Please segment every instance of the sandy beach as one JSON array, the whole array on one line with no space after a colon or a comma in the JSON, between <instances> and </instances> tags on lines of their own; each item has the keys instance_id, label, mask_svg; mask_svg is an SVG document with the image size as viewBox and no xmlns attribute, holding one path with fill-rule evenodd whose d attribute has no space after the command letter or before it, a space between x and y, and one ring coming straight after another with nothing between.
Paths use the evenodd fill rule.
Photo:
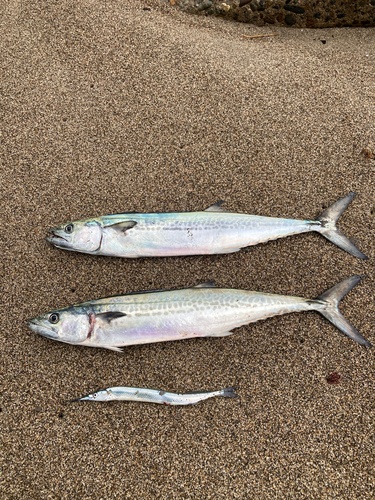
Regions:
<instances>
[{"instance_id":1,"label":"sandy beach","mask_svg":"<svg viewBox=\"0 0 375 500\"><path fill-rule=\"evenodd\" d=\"M27 319L51 310L87 300L141 290L186 287L214 279L219 286L314 298L345 278L357 273L367 276L341 303L342 314L375 345L374 267L375 175L375 28L299 29L248 25L211 17L193 17L158 2L85 0L56 2L11 0L2 4L0 22L1 77L0 167L1 197L0 267L2 299L0 385L0 497L5 500L64 499L332 499L369 500L375 492L374 350L356 344L317 313L290 314L241 327L228 337L195 339L125 348L123 353L74 346L44 339L27 329ZM303 234L252 247L231 255L131 260L92 256L55 249L44 240L48 229L62 223L91 216L132 211L199 211L222 199L227 210L276 217L314 219L333 202L352 191L358 194L338 223L341 230L370 258L366 261L356 259L315 233ZM236 386L240 399L214 398L194 406L174 407L133 403L69 403L71 399L111 386L151 387L179 393ZM251 39L242 36L275 33L279 36Z\"/></svg>"}]
</instances>

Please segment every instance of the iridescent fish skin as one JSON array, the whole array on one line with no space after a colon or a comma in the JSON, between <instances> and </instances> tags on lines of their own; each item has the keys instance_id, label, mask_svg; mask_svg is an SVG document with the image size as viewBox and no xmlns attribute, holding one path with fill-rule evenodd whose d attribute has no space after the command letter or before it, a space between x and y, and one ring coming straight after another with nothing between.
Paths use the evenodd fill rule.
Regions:
<instances>
[{"instance_id":1,"label":"iridescent fish skin","mask_svg":"<svg viewBox=\"0 0 375 500\"><path fill-rule=\"evenodd\" d=\"M105 348L119 351L124 346L211 336L218 337L230 335L233 329L265 318L294 312L311 311L318 311L349 337L364 345L371 345L340 313L338 307L339 301L361 280L361 276L352 276L313 300L303 298L240 290L215 288L211 282L186 289L178 290L145 292L95 300L44 314L30 321L28 325L34 332L49 338L76 345Z\"/></svg>"},{"instance_id":2,"label":"iridescent fish skin","mask_svg":"<svg viewBox=\"0 0 375 500\"><path fill-rule=\"evenodd\" d=\"M355 256L363 259L368 258L336 228L336 222L353 198L354 192L332 204L317 220L299 220L259 216L226 212L222 211L220 202L200 212L150 213L128 213L106 216L67 223L50 230L46 240L58 248L98 255L133 258L142 257L160 257L211 254L221 254L237 252L242 248L295 234L314 231L320 233L341 248Z\"/></svg>"},{"instance_id":3,"label":"iridescent fish skin","mask_svg":"<svg viewBox=\"0 0 375 500\"><path fill-rule=\"evenodd\" d=\"M102 402L113 401L132 401L154 403L168 405L188 405L195 404L206 399L219 396L236 398L238 397L233 387L210 392L193 392L182 394L173 393L160 390L142 388L126 387L114 387L99 391L77 399L72 401L98 401Z\"/></svg>"}]
</instances>

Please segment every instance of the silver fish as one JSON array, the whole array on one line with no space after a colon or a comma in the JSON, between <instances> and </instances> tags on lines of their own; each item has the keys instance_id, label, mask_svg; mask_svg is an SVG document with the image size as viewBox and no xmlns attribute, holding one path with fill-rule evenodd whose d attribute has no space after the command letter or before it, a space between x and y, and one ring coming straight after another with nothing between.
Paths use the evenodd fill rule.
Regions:
<instances>
[{"instance_id":1,"label":"silver fish","mask_svg":"<svg viewBox=\"0 0 375 500\"><path fill-rule=\"evenodd\" d=\"M196 404L201 401L210 398L219 396L237 398L238 396L235 392L235 387L227 388L211 392L193 392L182 394L173 393L162 390L156 390L143 388L123 387L114 387L105 389L74 400L73 401L133 401L162 404L167 405L183 405Z\"/></svg>"},{"instance_id":2,"label":"silver fish","mask_svg":"<svg viewBox=\"0 0 375 500\"><path fill-rule=\"evenodd\" d=\"M216 288L213 283L206 283L185 289L164 291L143 292L90 301L77 305L43 314L27 323L30 329L45 337L67 343L84 346L100 347L118 351L124 346L209 336L218 337L230 335L233 328L273 316L302 311L318 311L345 334L362 345L372 346L340 313L338 307L340 300L361 280L361 276L355 275L343 281L313 300L303 298L240 290Z\"/></svg>"},{"instance_id":3,"label":"silver fish","mask_svg":"<svg viewBox=\"0 0 375 500\"><path fill-rule=\"evenodd\" d=\"M350 194L334 203L315 220L309 221L267 217L226 212L221 209L222 201L200 212L150 213L128 213L104 216L67 223L50 230L46 240L58 248L92 254L132 258L143 257L158 257L209 254L222 254L236 252L245 247L295 234L313 231L318 232L335 244L356 257L367 259L365 255L338 230L336 223L343 212L354 197L355 193Z\"/></svg>"}]
</instances>

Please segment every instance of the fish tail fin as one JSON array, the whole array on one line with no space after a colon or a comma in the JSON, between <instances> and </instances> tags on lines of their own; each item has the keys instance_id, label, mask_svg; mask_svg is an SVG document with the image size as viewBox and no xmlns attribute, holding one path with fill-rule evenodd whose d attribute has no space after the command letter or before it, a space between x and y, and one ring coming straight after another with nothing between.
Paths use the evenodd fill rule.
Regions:
<instances>
[{"instance_id":1,"label":"fish tail fin","mask_svg":"<svg viewBox=\"0 0 375 500\"><path fill-rule=\"evenodd\" d=\"M340 312L338 308L340 300L361 281L362 277L359 275L355 275L344 280L328 290L318 297L316 298L323 303L323 308L316 309L343 333L360 344L365 346L372 347L372 344L363 337L349 322Z\"/></svg>"},{"instance_id":2,"label":"fish tail fin","mask_svg":"<svg viewBox=\"0 0 375 500\"><path fill-rule=\"evenodd\" d=\"M354 256L363 259L368 259L368 257L363 253L344 235L340 232L336 225L339 218L353 199L356 193L352 192L345 197L338 200L325 210L317 219L322 225L314 227L314 229L321 233L324 237L342 249Z\"/></svg>"},{"instance_id":3,"label":"fish tail fin","mask_svg":"<svg viewBox=\"0 0 375 500\"><path fill-rule=\"evenodd\" d=\"M238 394L235 393L235 387L231 387L229 388L225 388L221 391L222 393L221 395L225 397L230 397L235 398L239 397Z\"/></svg>"}]
</instances>

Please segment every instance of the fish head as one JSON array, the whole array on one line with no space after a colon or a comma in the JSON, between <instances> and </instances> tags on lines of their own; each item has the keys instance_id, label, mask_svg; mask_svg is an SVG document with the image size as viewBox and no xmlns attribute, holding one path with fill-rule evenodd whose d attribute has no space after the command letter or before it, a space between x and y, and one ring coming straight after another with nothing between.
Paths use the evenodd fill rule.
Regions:
<instances>
[{"instance_id":1,"label":"fish head","mask_svg":"<svg viewBox=\"0 0 375 500\"><path fill-rule=\"evenodd\" d=\"M91 401L110 401L114 399L114 395L110 389L104 389L106 390L101 390L94 393L89 394L86 396L79 398L80 401L86 401L84 400Z\"/></svg>"},{"instance_id":2,"label":"fish head","mask_svg":"<svg viewBox=\"0 0 375 500\"><path fill-rule=\"evenodd\" d=\"M48 233L46 240L57 248L74 251L89 253L95 253L100 250L102 239L102 227L99 221L90 219L66 223L51 229Z\"/></svg>"},{"instance_id":3,"label":"fish head","mask_svg":"<svg viewBox=\"0 0 375 500\"><path fill-rule=\"evenodd\" d=\"M90 315L84 310L77 307L69 307L69 308L58 310L48 312L28 321L28 326L32 331L50 339L72 344L79 344L86 340L91 328L90 321Z\"/></svg>"}]
</instances>

